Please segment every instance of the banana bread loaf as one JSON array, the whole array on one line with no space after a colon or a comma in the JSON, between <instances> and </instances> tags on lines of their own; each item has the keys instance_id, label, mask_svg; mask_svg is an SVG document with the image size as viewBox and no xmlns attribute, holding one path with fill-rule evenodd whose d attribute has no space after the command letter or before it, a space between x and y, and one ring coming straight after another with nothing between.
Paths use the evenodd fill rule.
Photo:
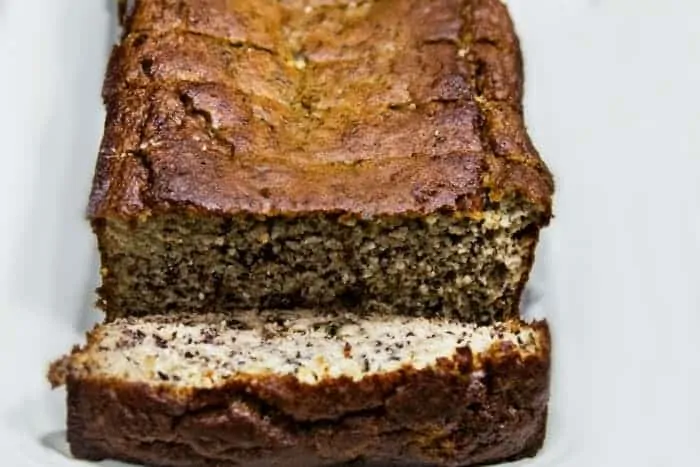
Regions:
<instances>
[{"instance_id":1,"label":"banana bread loaf","mask_svg":"<svg viewBox=\"0 0 700 467\"><path fill-rule=\"evenodd\" d=\"M49 376L54 385L68 385L68 440L75 457L94 460L109 458L155 466L293 466L306 467L340 465L463 466L509 460L535 455L542 444L546 427L550 352L547 323L528 324L512 321L481 327L440 318L406 318L378 315L339 313L333 316L320 316L306 312L240 313L235 320L229 315L158 316L121 318L95 328L88 336L88 344L53 364Z\"/></svg>"},{"instance_id":2,"label":"banana bread loaf","mask_svg":"<svg viewBox=\"0 0 700 467\"><path fill-rule=\"evenodd\" d=\"M458 0L308 1L139 0L125 19L123 40L113 49L103 91L108 116L88 210L102 257L101 303L110 320L127 311L132 314L310 307L339 303L360 310L428 316L455 316L484 323L513 317L532 263L539 232L550 220L553 181L525 131L522 108L522 69L518 41L504 4L497 0Z\"/></svg>"}]
</instances>

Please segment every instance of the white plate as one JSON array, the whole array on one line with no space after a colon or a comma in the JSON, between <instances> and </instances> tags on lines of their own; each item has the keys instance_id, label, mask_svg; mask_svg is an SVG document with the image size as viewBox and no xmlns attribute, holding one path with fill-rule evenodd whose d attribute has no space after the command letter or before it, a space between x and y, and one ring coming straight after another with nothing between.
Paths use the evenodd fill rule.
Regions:
<instances>
[{"instance_id":1,"label":"white plate","mask_svg":"<svg viewBox=\"0 0 700 467\"><path fill-rule=\"evenodd\" d=\"M700 66L700 1L592 0L510 0L525 52L528 122L537 145L557 176L556 221L543 237L532 285L552 326L555 344L552 411L547 443L539 458L522 464L538 466L697 466L700 453L700 344L696 332L700 327ZM50 392L44 377L47 362L80 341L84 329L99 316L90 309L97 265L94 242L83 216L104 116L99 96L104 64L115 31L104 0L0 0L1 167L0 174L0 356L0 465L12 467L85 465L65 455L63 391Z\"/></svg>"}]
</instances>

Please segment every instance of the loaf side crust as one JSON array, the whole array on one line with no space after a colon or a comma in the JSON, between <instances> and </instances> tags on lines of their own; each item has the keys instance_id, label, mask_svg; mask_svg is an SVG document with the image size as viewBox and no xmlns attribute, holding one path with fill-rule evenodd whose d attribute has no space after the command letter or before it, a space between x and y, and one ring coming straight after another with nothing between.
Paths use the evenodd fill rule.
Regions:
<instances>
[{"instance_id":1,"label":"loaf side crust","mask_svg":"<svg viewBox=\"0 0 700 467\"><path fill-rule=\"evenodd\" d=\"M124 39L114 48L103 89L107 116L88 212L93 220L113 217L136 218L171 209L220 214L292 215L313 212L343 212L361 215L425 214L447 209L478 216L489 203L512 197L527 200L545 223L551 213L552 177L526 132L522 111L523 75L519 42L505 6L499 0L399 0L355 2L276 2L193 0L173 3L160 0L141 0L126 21Z\"/></svg>"},{"instance_id":2,"label":"loaf side crust","mask_svg":"<svg viewBox=\"0 0 700 467\"><path fill-rule=\"evenodd\" d=\"M55 364L50 376L55 384L66 382L68 394L68 438L73 454L78 458L96 460L110 458L156 466L261 466L382 465L459 466L485 464L535 455L542 445L546 428L550 364L549 329L544 321L533 325L540 336L538 353L523 355L513 346L498 342L487 351L474 355L464 348L430 368L419 370L409 368L365 378L359 381L332 379L313 385L300 384L294 377L241 378L211 389L175 388L166 384L155 386L84 376L65 371L65 360Z\"/></svg>"}]
</instances>

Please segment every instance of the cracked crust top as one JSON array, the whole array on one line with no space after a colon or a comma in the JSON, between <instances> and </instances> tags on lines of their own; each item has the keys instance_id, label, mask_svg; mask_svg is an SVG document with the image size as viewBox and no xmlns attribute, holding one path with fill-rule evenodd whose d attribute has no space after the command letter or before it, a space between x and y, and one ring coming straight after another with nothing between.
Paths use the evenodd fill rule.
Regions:
<instances>
[{"instance_id":1,"label":"cracked crust top","mask_svg":"<svg viewBox=\"0 0 700 467\"><path fill-rule=\"evenodd\" d=\"M92 218L116 216L132 217L175 206L225 213L249 212L258 214L333 211L364 215L432 212L439 208L477 214L487 201L514 195L525 199L548 220L551 210L552 178L526 133L522 116L522 67L518 41L505 6L497 0L392 0L378 1L308 0L304 1L140 0L125 21L125 35L113 51L103 91L108 114L89 209Z\"/></svg>"}]
</instances>

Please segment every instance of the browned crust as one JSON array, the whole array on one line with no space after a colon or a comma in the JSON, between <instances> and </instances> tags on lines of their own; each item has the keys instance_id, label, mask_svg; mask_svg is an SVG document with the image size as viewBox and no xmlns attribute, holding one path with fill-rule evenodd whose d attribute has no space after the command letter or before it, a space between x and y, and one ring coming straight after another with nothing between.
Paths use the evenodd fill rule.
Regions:
<instances>
[{"instance_id":1,"label":"browned crust","mask_svg":"<svg viewBox=\"0 0 700 467\"><path fill-rule=\"evenodd\" d=\"M522 117L522 63L518 40L505 6L497 0L393 0L375 2L362 22L349 21L341 34L326 27L347 2L327 2L306 14L300 2L243 2L141 0L127 21L125 38L114 50L104 85L107 119L88 212L93 219L115 216L131 217L180 206L199 212L289 214L317 211L341 211L366 215L421 213L450 209L474 213L483 209L485 201L517 196L530 201L545 223L551 213L552 177L529 139ZM392 33L399 52L376 52ZM302 48L307 61L302 71L289 62ZM363 73L378 78L368 83L352 81ZM347 89L340 98L329 90Z\"/></svg>"},{"instance_id":2,"label":"browned crust","mask_svg":"<svg viewBox=\"0 0 700 467\"><path fill-rule=\"evenodd\" d=\"M543 443L546 424L550 363L549 333L545 321L533 325L540 336L538 353L523 355L511 344L498 343L485 353L474 356L465 348L429 369L415 370L410 368L365 378L359 382L328 380L316 385L299 384L293 377L274 377L237 379L220 387L204 390L174 389L165 385L159 388L119 381L82 377L68 372L68 439L75 457L95 460L111 458L157 466L246 465L257 466L280 465L316 466L357 462L366 465L475 465L535 455Z\"/></svg>"}]
</instances>

